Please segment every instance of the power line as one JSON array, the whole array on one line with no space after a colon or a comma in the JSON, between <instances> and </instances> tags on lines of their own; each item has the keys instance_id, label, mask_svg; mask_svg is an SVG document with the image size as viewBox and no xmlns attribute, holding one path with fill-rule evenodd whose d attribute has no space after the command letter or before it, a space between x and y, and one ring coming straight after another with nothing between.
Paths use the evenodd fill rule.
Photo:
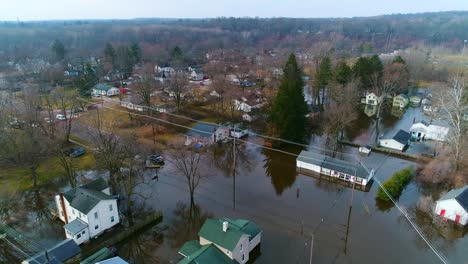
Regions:
<instances>
[{"instance_id":1,"label":"power line","mask_svg":"<svg viewBox=\"0 0 468 264\"><path fill-rule=\"evenodd\" d=\"M110 110L137 116L144 117L152 119L168 124L198 132L202 134L212 135L213 133L197 129L184 125L183 125L162 119L156 117L150 116L144 114L134 113L126 110L122 110L106 106L101 107ZM251 142L240 139L235 139L238 141L265 149L278 152L296 157L300 155L286 151L264 146ZM323 164L332 164L338 167L349 168L345 165L335 163L324 160L311 157L307 157L303 156L304 159L313 160L320 162ZM82 98L78 98L78 99L89 103L93 103L93 102ZM234 137L229 135L228 137L232 139Z\"/></svg>"},{"instance_id":2,"label":"power line","mask_svg":"<svg viewBox=\"0 0 468 264\"><path fill-rule=\"evenodd\" d=\"M250 135L256 136L261 138L273 140L298 146L317 149L318 150L322 150L328 152L333 152L333 150L328 149L319 147L317 146L313 146L296 142L276 137L269 136L258 133L249 128L249 136ZM187 116L179 115L173 113L165 112L165 114L179 118L180 118L192 121L216 126L218 127L229 128L228 126L222 124L211 122L201 120L188 117ZM141 105L141 107L159 112L161 111L159 109L147 106ZM356 158L356 155L342 152L336 152L345 155L351 156L352 158ZM121 103L122 102L115 99L109 98L108 98L108 100Z\"/></svg>"},{"instance_id":3,"label":"power line","mask_svg":"<svg viewBox=\"0 0 468 264\"><path fill-rule=\"evenodd\" d=\"M374 178L379 185L395 205L406 218L421 237L431 249L439 258L444 264L448 263L446 259L432 244L424 235L420 230L418 226L412 221L404 210L398 205L378 179L374 175ZM169 124L183 128L190 129L197 132L211 135L212 133L191 128L191 127L186 126L175 123L165 120L141 114L133 113L126 111L104 106L101 107L112 110L126 113L138 116L141 116L154 119L160 121L164 123ZM296 157L300 156L299 155L285 151L269 147L263 146L258 144L243 140L237 139L238 141L253 145L261 148L279 152L285 154L291 155ZM340 166L344 167L344 165L338 164L331 162L328 163L333 164L336 166ZM89 103L93 102L80 98L80 100L85 101ZM319 160L314 158L308 157L304 157L313 160ZM383 165L382 163L379 167Z\"/></svg>"},{"instance_id":4,"label":"power line","mask_svg":"<svg viewBox=\"0 0 468 264\"><path fill-rule=\"evenodd\" d=\"M374 176L374 180L378 183L379 186L385 193L392 202L398 209L416 231L429 247L444 264L448 264L448 261L444 255L440 252L438 250L425 236L418 226L416 225L406 212L394 199L388 191L385 186L383 186L379 180L375 177Z\"/></svg>"}]
</instances>

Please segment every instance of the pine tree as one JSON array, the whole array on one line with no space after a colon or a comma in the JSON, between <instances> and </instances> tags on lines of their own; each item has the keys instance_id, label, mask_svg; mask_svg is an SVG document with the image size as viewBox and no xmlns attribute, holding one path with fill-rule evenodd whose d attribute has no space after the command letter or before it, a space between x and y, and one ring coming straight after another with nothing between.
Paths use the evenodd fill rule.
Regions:
<instances>
[{"instance_id":1,"label":"pine tree","mask_svg":"<svg viewBox=\"0 0 468 264\"><path fill-rule=\"evenodd\" d=\"M104 50L104 54L106 58L110 63L114 66L116 54L115 50L111 43L107 43L105 48Z\"/></svg>"},{"instance_id":2,"label":"pine tree","mask_svg":"<svg viewBox=\"0 0 468 264\"><path fill-rule=\"evenodd\" d=\"M340 84L343 85L345 85L351 78L352 72L350 67L349 67L344 59L341 59L336 66L335 71L335 81Z\"/></svg>"},{"instance_id":3,"label":"pine tree","mask_svg":"<svg viewBox=\"0 0 468 264\"><path fill-rule=\"evenodd\" d=\"M281 138L297 142L304 142L307 134L306 127L306 115L308 111L303 92L303 87L302 72L298 66L294 54L291 54L284 68L284 73L278 93L274 101L270 115L270 121L276 128Z\"/></svg>"}]
</instances>

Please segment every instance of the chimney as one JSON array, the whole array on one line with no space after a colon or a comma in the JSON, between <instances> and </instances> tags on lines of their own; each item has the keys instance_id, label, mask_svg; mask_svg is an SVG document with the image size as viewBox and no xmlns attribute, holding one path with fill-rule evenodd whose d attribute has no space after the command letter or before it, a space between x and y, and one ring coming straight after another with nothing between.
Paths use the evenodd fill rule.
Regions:
<instances>
[{"instance_id":1,"label":"chimney","mask_svg":"<svg viewBox=\"0 0 468 264\"><path fill-rule=\"evenodd\" d=\"M229 228L229 223L226 221L224 221L223 224L223 232L227 232L228 226Z\"/></svg>"},{"instance_id":2,"label":"chimney","mask_svg":"<svg viewBox=\"0 0 468 264\"><path fill-rule=\"evenodd\" d=\"M66 209L64 201L63 193L61 191L59 194L60 202L60 204L62 208L62 210L64 214L65 224L68 224L68 218Z\"/></svg>"}]
</instances>

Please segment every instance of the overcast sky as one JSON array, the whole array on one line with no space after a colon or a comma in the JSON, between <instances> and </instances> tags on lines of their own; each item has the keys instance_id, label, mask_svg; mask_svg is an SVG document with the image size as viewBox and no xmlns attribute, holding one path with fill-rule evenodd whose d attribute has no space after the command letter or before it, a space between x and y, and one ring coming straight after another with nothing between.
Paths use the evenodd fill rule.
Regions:
<instances>
[{"instance_id":1,"label":"overcast sky","mask_svg":"<svg viewBox=\"0 0 468 264\"><path fill-rule=\"evenodd\" d=\"M369 16L398 13L410 13L461 10L468 10L468 0L228 0L100 0L0 0L0 20L43 20L66 19L89 19L98 18L103 19L116 18L120 19L150 17L181 18L200 18L225 16L246 17L340 17Z\"/></svg>"}]
</instances>

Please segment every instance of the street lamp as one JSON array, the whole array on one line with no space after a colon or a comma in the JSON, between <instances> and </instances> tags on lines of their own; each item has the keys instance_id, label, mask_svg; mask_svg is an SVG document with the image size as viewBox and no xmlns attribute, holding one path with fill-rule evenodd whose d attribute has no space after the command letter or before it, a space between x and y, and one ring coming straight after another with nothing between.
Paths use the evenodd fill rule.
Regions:
<instances>
[{"instance_id":1,"label":"street lamp","mask_svg":"<svg viewBox=\"0 0 468 264\"><path fill-rule=\"evenodd\" d=\"M462 51L462 55L464 55L464 52L466 44L468 40L465 39L464 42L463 50Z\"/></svg>"}]
</instances>

